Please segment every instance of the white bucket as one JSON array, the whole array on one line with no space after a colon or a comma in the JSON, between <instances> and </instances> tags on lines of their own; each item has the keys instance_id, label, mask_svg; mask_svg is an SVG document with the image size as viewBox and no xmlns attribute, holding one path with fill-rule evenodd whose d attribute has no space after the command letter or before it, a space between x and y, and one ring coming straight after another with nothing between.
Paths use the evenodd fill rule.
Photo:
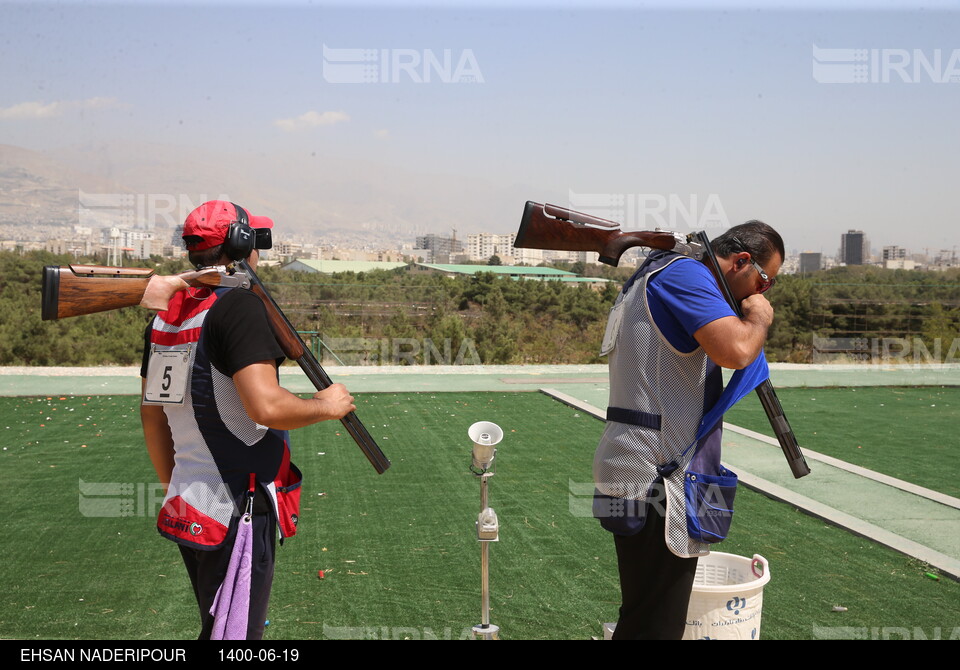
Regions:
<instances>
[{"instance_id":1,"label":"white bucket","mask_svg":"<svg viewBox=\"0 0 960 670\"><path fill-rule=\"evenodd\" d=\"M688 609L683 640L714 639L734 640L745 639L759 639L763 588L770 580L768 560L756 554L751 558L718 552L712 552L699 559Z\"/></svg>"}]
</instances>

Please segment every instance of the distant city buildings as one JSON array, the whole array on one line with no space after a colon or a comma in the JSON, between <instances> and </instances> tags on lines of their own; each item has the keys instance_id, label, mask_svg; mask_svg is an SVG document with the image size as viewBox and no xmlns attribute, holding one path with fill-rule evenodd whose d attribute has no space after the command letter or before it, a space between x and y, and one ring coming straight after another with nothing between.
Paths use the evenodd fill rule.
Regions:
<instances>
[{"instance_id":1,"label":"distant city buildings","mask_svg":"<svg viewBox=\"0 0 960 670\"><path fill-rule=\"evenodd\" d=\"M599 264L596 252L559 251L516 248L516 233L475 233L460 241L455 232L452 236L433 234L419 236L398 248L377 248L365 243L363 236L354 243L337 238L323 243L301 239L276 239L273 248L261 254L265 262L287 264L296 260L347 261L364 263L487 264L494 256L505 266L538 266L555 262ZM0 250L24 251L38 248L60 255L99 258L106 265L123 265L125 259L144 260L152 257L179 258L186 254L181 239L182 228L157 226L150 230L140 227L98 226L81 223L70 226L58 226L44 239L36 230L26 231L10 228L0 230ZM885 245L879 253L871 255L868 238L863 230L851 229L841 235L841 246L838 255L809 251L789 254L781 269L782 274L806 274L829 269L838 264L849 266L875 264L890 269L917 270L943 270L960 266L957 248L913 252L899 245ZM648 250L642 247L633 247L624 253L618 265L625 268L642 262Z\"/></svg>"},{"instance_id":2,"label":"distant city buildings","mask_svg":"<svg viewBox=\"0 0 960 670\"><path fill-rule=\"evenodd\" d=\"M894 245L892 246L887 246L883 247L882 256L883 261L894 260L903 260L907 258L907 249Z\"/></svg>"},{"instance_id":3,"label":"distant city buildings","mask_svg":"<svg viewBox=\"0 0 960 670\"><path fill-rule=\"evenodd\" d=\"M434 234L416 237L416 250L424 250L424 260L428 262L449 262L454 258L464 253L464 246L462 242L453 237L445 237Z\"/></svg>"},{"instance_id":4,"label":"distant city buildings","mask_svg":"<svg viewBox=\"0 0 960 670\"><path fill-rule=\"evenodd\" d=\"M897 269L912 270L916 268L917 263L908 257L908 253L906 249L895 245L883 247L882 256L882 263L884 268L891 269Z\"/></svg>"},{"instance_id":5,"label":"distant city buildings","mask_svg":"<svg viewBox=\"0 0 960 670\"><path fill-rule=\"evenodd\" d=\"M822 267L822 254L818 252L805 252L800 254L799 267L799 274L805 274L819 271Z\"/></svg>"},{"instance_id":6,"label":"distant city buildings","mask_svg":"<svg viewBox=\"0 0 960 670\"><path fill-rule=\"evenodd\" d=\"M864 231L850 230L841 236L841 245L840 260L843 264L850 265L863 265L867 263L870 257L868 241Z\"/></svg>"},{"instance_id":7,"label":"distant city buildings","mask_svg":"<svg viewBox=\"0 0 960 670\"><path fill-rule=\"evenodd\" d=\"M960 266L960 260L958 260L957 247L955 247L951 250L945 249L940 250L934 257L930 269L944 269L950 267L956 267Z\"/></svg>"},{"instance_id":8,"label":"distant city buildings","mask_svg":"<svg viewBox=\"0 0 960 670\"><path fill-rule=\"evenodd\" d=\"M114 227L98 228L82 225L74 225L71 234L46 240L43 245L44 250L57 254L66 254L77 256L104 255L108 264L120 265L123 258L142 260L154 256L174 256L174 252L163 244L162 240L156 239L153 233L140 229L130 229Z\"/></svg>"},{"instance_id":9,"label":"distant city buildings","mask_svg":"<svg viewBox=\"0 0 960 670\"><path fill-rule=\"evenodd\" d=\"M517 235L513 234L500 234L481 233L468 235L468 254L471 259L480 260L489 260L492 256L497 256L502 260L506 257L513 257L515 250L513 244Z\"/></svg>"},{"instance_id":10,"label":"distant city buildings","mask_svg":"<svg viewBox=\"0 0 960 670\"><path fill-rule=\"evenodd\" d=\"M477 261L485 261L496 255L504 264L517 265L540 265L544 260L544 251L537 249L515 248L514 244L516 237L516 233L504 234L481 233L468 235L467 251L471 259Z\"/></svg>"},{"instance_id":11,"label":"distant city buildings","mask_svg":"<svg viewBox=\"0 0 960 670\"><path fill-rule=\"evenodd\" d=\"M477 233L468 235L466 243L451 237L444 237L437 235L429 235L417 237L413 255L423 262L432 263L476 262L485 263L495 256L505 265L529 265L534 266L551 261L562 261L592 263L598 263L598 254L591 252L550 251L515 247L516 234Z\"/></svg>"}]
</instances>

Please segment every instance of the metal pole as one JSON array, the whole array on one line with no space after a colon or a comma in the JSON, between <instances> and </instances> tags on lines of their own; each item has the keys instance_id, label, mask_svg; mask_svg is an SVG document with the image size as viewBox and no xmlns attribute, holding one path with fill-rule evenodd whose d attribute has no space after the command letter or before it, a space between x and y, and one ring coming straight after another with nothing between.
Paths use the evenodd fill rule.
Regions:
<instances>
[{"instance_id":1,"label":"metal pole","mask_svg":"<svg viewBox=\"0 0 960 670\"><path fill-rule=\"evenodd\" d=\"M490 623L489 554L489 548L490 540L481 539L481 624L472 628L474 634L486 640L498 640L499 627ZM480 475L481 485L480 489L481 497L481 515L488 506L488 478L493 476L494 472L486 472Z\"/></svg>"},{"instance_id":2,"label":"metal pole","mask_svg":"<svg viewBox=\"0 0 960 670\"><path fill-rule=\"evenodd\" d=\"M481 541L481 610L481 628L485 629L489 627L490 620L489 617L489 542ZM488 477L485 473L481 478L481 513L487 506L487 491Z\"/></svg>"}]
</instances>

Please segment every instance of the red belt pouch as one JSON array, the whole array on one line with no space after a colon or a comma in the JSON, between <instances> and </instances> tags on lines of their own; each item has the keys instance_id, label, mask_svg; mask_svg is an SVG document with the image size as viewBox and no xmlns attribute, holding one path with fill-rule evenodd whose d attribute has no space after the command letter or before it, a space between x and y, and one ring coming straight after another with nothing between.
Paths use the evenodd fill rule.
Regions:
<instances>
[{"instance_id":1,"label":"red belt pouch","mask_svg":"<svg viewBox=\"0 0 960 670\"><path fill-rule=\"evenodd\" d=\"M290 537L295 536L299 519L299 513L301 492L302 472L291 462L285 472L281 473L275 481L277 496L278 516L281 532L284 537Z\"/></svg>"}]
</instances>

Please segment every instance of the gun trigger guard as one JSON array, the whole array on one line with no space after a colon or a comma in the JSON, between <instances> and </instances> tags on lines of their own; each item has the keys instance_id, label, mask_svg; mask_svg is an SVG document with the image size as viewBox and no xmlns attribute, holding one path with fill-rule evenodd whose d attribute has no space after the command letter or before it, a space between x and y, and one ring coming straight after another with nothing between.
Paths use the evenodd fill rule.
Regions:
<instances>
[{"instance_id":1,"label":"gun trigger guard","mask_svg":"<svg viewBox=\"0 0 960 670\"><path fill-rule=\"evenodd\" d=\"M201 287L188 286L187 290L187 294L190 299L199 300L204 300L210 296L210 290L206 287L201 286ZM201 295L197 293L201 291L206 292Z\"/></svg>"}]
</instances>

